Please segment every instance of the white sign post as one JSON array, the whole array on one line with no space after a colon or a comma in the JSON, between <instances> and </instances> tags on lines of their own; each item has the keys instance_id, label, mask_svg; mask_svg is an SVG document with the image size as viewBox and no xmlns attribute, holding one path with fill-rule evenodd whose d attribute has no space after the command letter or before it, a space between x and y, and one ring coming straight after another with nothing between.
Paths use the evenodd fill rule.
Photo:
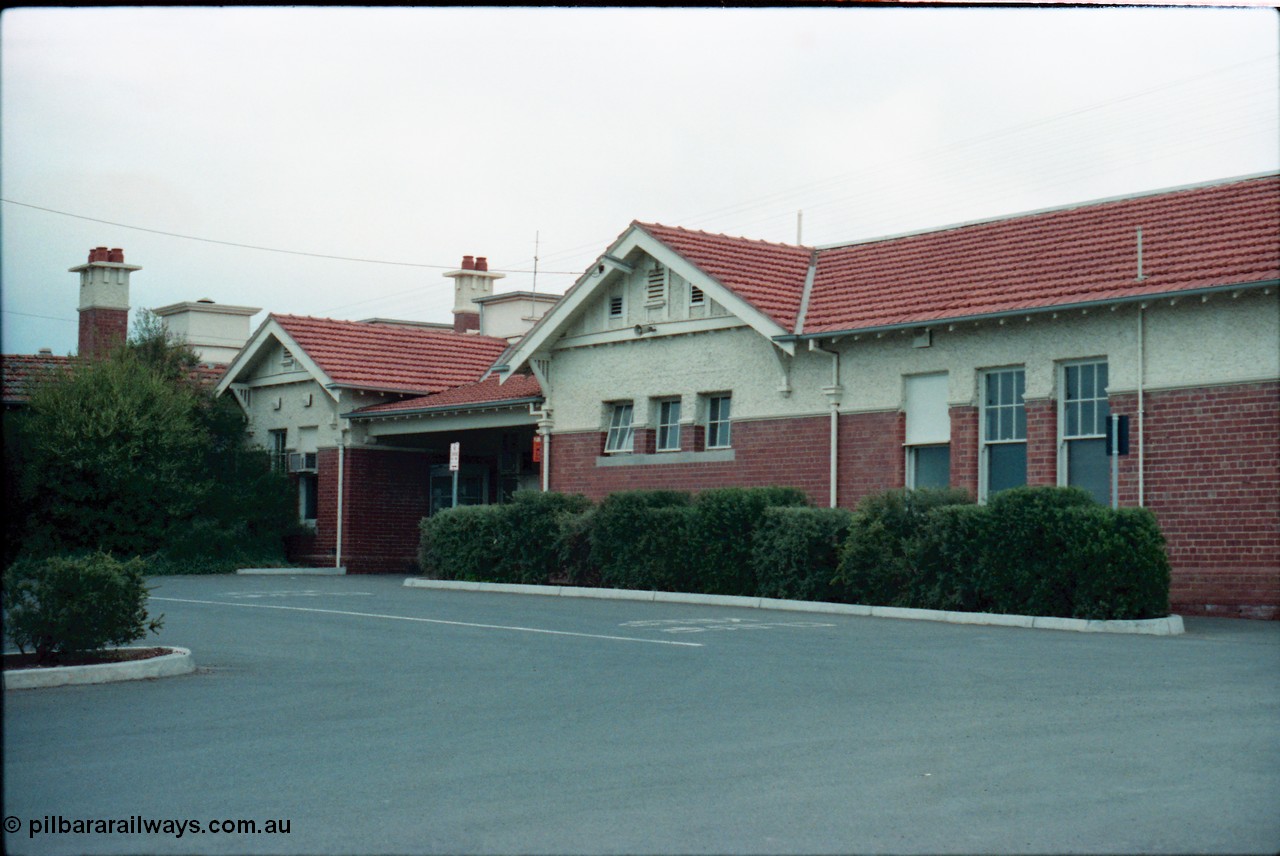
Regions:
<instances>
[{"instance_id":1,"label":"white sign post","mask_svg":"<svg viewBox=\"0 0 1280 856\"><path fill-rule=\"evenodd\" d=\"M458 478L460 466L460 442L454 442L450 444L450 458L449 467L453 477L452 494L452 507L457 507L458 501Z\"/></svg>"}]
</instances>

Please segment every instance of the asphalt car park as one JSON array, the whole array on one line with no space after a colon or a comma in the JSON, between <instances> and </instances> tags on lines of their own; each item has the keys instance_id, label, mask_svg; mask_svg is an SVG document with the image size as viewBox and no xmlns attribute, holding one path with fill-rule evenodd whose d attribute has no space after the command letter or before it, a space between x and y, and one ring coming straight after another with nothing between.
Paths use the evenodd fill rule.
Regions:
<instances>
[{"instance_id":1,"label":"asphalt car park","mask_svg":"<svg viewBox=\"0 0 1280 856\"><path fill-rule=\"evenodd\" d=\"M159 680L4 693L5 851L12 853L810 853L1277 852L1280 832L1280 624L1191 618L1182 637L1093 634L676 604L407 589L399 577L215 577L156 578L151 609L166 615L159 642L192 648L197 673ZM141 821L197 821L194 826L141 831ZM121 820L111 831L77 821ZM270 820L289 831L263 831ZM210 831L230 819L233 831Z\"/></svg>"}]
</instances>

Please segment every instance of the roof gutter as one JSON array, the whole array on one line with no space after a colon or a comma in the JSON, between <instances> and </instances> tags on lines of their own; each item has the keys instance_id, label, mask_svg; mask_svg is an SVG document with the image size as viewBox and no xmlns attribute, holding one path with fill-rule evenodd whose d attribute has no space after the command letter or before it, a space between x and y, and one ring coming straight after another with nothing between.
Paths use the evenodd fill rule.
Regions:
<instances>
[{"instance_id":1,"label":"roof gutter","mask_svg":"<svg viewBox=\"0 0 1280 856\"><path fill-rule=\"evenodd\" d=\"M1021 317L1123 305L1150 303L1154 301L1208 296L1236 291L1250 291L1280 287L1280 279L1267 280L1176 291L1155 293L1067 304L1058 304L982 314L934 318L896 324L792 334L773 337L774 341L787 342L827 338L838 336L893 332L952 324Z\"/></svg>"}]
</instances>

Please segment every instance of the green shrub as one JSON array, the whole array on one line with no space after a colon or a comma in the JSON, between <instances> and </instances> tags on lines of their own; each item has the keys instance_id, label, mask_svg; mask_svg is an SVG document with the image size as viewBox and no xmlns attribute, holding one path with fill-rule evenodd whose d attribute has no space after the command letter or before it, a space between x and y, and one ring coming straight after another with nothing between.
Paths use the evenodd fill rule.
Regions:
<instances>
[{"instance_id":1,"label":"green shrub","mask_svg":"<svg viewBox=\"0 0 1280 856\"><path fill-rule=\"evenodd\" d=\"M1155 516L1143 509L1110 510L1079 488L1023 487L1000 492L985 506L945 504L945 496L923 497L925 503L915 503L904 493L871 497L856 511L838 577L851 601L935 609L1103 619L1153 618L1168 615L1169 566Z\"/></svg>"},{"instance_id":2,"label":"green shrub","mask_svg":"<svg viewBox=\"0 0 1280 856\"><path fill-rule=\"evenodd\" d=\"M654 525L653 510L664 508L688 508L690 501L689 493L665 490L638 490L612 493L596 507L589 537L590 543L589 564L599 570L602 585L610 587L629 587L622 582L631 578L646 579L651 577L658 561L646 552L659 544L648 530ZM640 572L628 567L636 562L646 563L650 571ZM655 575L665 579L675 571L662 570ZM668 553L664 545L660 550L664 557Z\"/></svg>"},{"instance_id":3,"label":"green shrub","mask_svg":"<svg viewBox=\"0 0 1280 856\"><path fill-rule=\"evenodd\" d=\"M39 560L22 560L10 566L4 574L3 597L6 636L22 651L33 650L41 664L56 662L58 656L96 651L109 646L122 646L144 637L149 632L159 632L163 617L149 619L147 611L148 590L144 584L145 562L136 558L123 563L102 552L74 557L57 556Z\"/></svg>"},{"instance_id":4,"label":"green shrub","mask_svg":"<svg viewBox=\"0 0 1280 856\"><path fill-rule=\"evenodd\" d=\"M641 590L685 591L690 563L694 560L689 548L695 517L693 509L687 505L636 507L627 517L637 522L636 528L624 535L616 533L608 551L611 560L600 565L601 585L605 587ZM602 508L597 521L604 517Z\"/></svg>"},{"instance_id":5,"label":"green shrub","mask_svg":"<svg viewBox=\"0 0 1280 856\"><path fill-rule=\"evenodd\" d=\"M820 601L830 600L837 595L831 583L838 569L840 547L846 539L852 517L848 510L836 508L773 507L765 509L753 539L752 564L757 584L756 593L763 597Z\"/></svg>"},{"instance_id":6,"label":"green shrub","mask_svg":"<svg viewBox=\"0 0 1280 856\"><path fill-rule=\"evenodd\" d=\"M530 584L547 584L553 576L560 576L563 557L562 532L572 518L585 512L590 503L582 495L531 492L516 492L510 504L461 507L442 511L422 521L419 562L424 573L443 579Z\"/></svg>"},{"instance_id":7,"label":"green shrub","mask_svg":"<svg viewBox=\"0 0 1280 856\"><path fill-rule=\"evenodd\" d=\"M503 507L496 505L462 506L444 510L422 520L419 561L423 573L430 577L447 580L492 581L493 569L503 561L504 537Z\"/></svg>"},{"instance_id":8,"label":"green shrub","mask_svg":"<svg viewBox=\"0 0 1280 856\"><path fill-rule=\"evenodd\" d=\"M978 586L982 596L995 612L1068 617L1072 615L1077 573L1082 563L1090 562L1087 531L1100 524L1097 519L1070 513L1078 509L1104 510L1086 490L1073 487L1036 486L1009 489L993 495L986 505L995 525L990 528L979 570Z\"/></svg>"},{"instance_id":9,"label":"green shrub","mask_svg":"<svg viewBox=\"0 0 1280 856\"><path fill-rule=\"evenodd\" d=\"M1107 544L1097 561L1082 567L1079 572L1073 606L1073 615L1080 618L1097 619L1121 618L1142 619L1163 617L1169 614L1170 569L1165 549L1165 542L1154 515L1148 509L1128 508L1115 511L1100 508L1108 522L1100 542Z\"/></svg>"},{"instance_id":10,"label":"green shrub","mask_svg":"<svg viewBox=\"0 0 1280 856\"><path fill-rule=\"evenodd\" d=\"M912 599L913 607L956 611L987 612L993 609L992 600L981 590L979 579L993 519L986 507L968 504L935 507L929 511L919 537L913 544L916 575L915 595Z\"/></svg>"},{"instance_id":11,"label":"green shrub","mask_svg":"<svg viewBox=\"0 0 1280 856\"><path fill-rule=\"evenodd\" d=\"M808 507L807 495L798 489L786 487L759 487L755 488L718 488L700 492L694 500L696 518L689 547L691 577L685 590L717 594L754 596L758 590L752 562L753 541L766 509L774 507Z\"/></svg>"},{"instance_id":12,"label":"green shrub","mask_svg":"<svg viewBox=\"0 0 1280 856\"><path fill-rule=\"evenodd\" d=\"M561 574L568 584L576 586L597 587L601 585L601 574L599 566L592 561L592 549L591 540L597 512L596 507L589 507L580 513L562 516L559 532L559 558Z\"/></svg>"},{"instance_id":13,"label":"green shrub","mask_svg":"<svg viewBox=\"0 0 1280 856\"><path fill-rule=\"evenodd\" d=\"M929 566L922 537L931 511L938 508L973 503L967 491L956 489L890 490L864 497L854 512L834 584L839 587L844 599L857 603L924 608L920 604L927 603L940 582L922 571Z\"/></svg>"},{"instance_id":14,"label":"green shrub","mask_svg":"<svg viewBox=\"0 0 1280 856\"><path fill-rule=\"evenodd\" d=\"M584 496L547 492L521 491L514 494L512 503L500 507L503 526L499 541L504 546L502 559L494 569L494 581L530 584L548 584L553 576L561 575L563 530L569 519L584 512L591 505Z\"/></svg>"}]
</instances>

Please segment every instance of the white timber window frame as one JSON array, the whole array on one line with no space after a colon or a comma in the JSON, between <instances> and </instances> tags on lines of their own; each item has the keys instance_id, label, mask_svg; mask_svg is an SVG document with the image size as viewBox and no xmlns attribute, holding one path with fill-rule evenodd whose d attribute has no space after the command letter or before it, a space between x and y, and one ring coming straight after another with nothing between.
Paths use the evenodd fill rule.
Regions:
<instances>
[{"instance_id":1,"label":"white timber window frame","mask_svg":"<svg viewBox=\"0 0 1280 856\"><path fill-rule=\"evenodd\" d=\"M986 370L981 373L981 399L979 433L979 501L985 502L991 494L1007 488L1026 484L1026 414L1024 401L1025 385L1025 367L1017 366Z\"/></svg>"},{"instance_id":2,"label":"white timber window frame","mask_svg":"<svg viewBox=\"0 0 1280 856\"><path fill-rule=\"evenodd\" d=\"M672 398L659 400L657 410L657 429L655 441L655 451L660 452L680 451L681 446L680 434L681 402L680 398Z\"/></svg>"},{"instance_id":3,"label":"white timber window frame","mask_svg":"<svg viewBox=\"0 0 1280 856\"><path fill-rule=\"evenodd\" d=\"M732 393L715 393L706 395L707 403L707 416L705 430L705 448L710 449L723 449L730 448L732 443L731 417L732 413Z\"/></svg>"},{"instance_id":4,"label":"white timber window frame","mask_svg":"<svg viewBox=\"0 0 1280 856\"><path fill-rule=\"evenodd\" d=\"M947 372L904 376L905 445L905 485L912 490L921 487L945 488L950 486L950 413L948 403L949 377Z\"/></svg>"},{"instance_id":5,"label":"white timber window frame","mask_svg":"<svg viewBox=\"0 0 1280 856\"><path fill-rule=\"evenodd\" d=\"M634 406L633 402L614 402L608 405L608 414L609 418L604 451L608 454L628 454L633 452L634 446L634 433L633 424Z\"/></svg>"},{"instance_id":6,"label":"white timber window frame","mask_svg":"<svg viewBox=\"0 0 1280 856\"><path fill-rule=\"evenodd\" d=\"M274 472L287 472L287 433L287 429L272 429L268 431L271 466Z\"/></svg>"},{"instance_id":7,"label":"white timber window frame","mask_svg":"<svg viewBox=\"0 0 1280 856\"><path fill-rule=\"evenodd\" d=\"M1058 484L1062 486L1078 486L1090 491L1096 500L1104 504L1110 503L1109 461L1105 453L1106 421L1110 411L1108 398L1109 366L1105 357L1064 362L1059 365L1058 436Z\"/></svg>"}]
</instances>

